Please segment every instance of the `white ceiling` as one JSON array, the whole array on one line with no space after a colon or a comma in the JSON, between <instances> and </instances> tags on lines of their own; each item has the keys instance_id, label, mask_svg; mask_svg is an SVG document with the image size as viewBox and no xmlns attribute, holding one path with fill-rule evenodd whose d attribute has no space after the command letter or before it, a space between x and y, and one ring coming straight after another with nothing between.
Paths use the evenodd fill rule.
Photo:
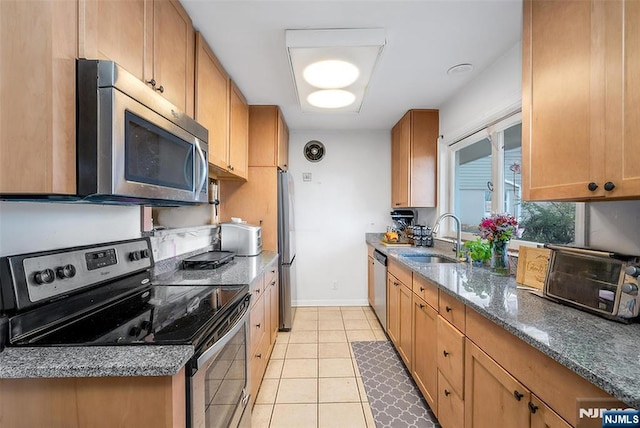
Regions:
<instances>
[{"instance_id":1,"label":"white ceiling","mask_svg":"<svg viewBox=\"0 0 640 428\"><path fill-rule=\"evenodd\" d=\"M254 1L239 0L223 1L199 0L180 0L192 19L195 29L201 32L228 72L246 97L249 104L274 104L280 106L290 129L298 130L390 129L407 110L413 108L440 108L444 102L521 39L522 0L464 0L364 1L360 0L324 1L291 0L287 1L258 0ZM321 28L385 28L387 43L373 75L360 113L302 113L298 105L285 47L285 29L317 29ZM447 68L460 63L473 63L474 69L469 75L447 76Z\"/></svg>"}]
</instances>

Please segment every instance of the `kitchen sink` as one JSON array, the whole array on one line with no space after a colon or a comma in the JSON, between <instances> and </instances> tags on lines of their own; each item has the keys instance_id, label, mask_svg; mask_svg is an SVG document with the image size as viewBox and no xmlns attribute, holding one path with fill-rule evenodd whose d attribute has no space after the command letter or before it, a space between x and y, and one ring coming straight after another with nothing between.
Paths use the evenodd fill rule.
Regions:
<instances>
[{"instance_id":1,"label":"kitchen sink","mask_svg":"<svg viewBox=\"0 0 640 428\"><path fill-rule=\"evenodd\" d=\"M406 258L414 262L419 263L455 263L455 261L447 258L436 255L422 254L404 253L406 254L399 254L400 257Z\"/></svg>"}]
</instances>

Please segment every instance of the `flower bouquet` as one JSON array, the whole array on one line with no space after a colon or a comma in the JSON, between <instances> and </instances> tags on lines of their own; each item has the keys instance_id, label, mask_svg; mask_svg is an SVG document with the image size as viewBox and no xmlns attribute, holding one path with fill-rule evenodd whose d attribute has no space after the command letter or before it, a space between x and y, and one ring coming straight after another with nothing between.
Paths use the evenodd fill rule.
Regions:
<instances>
[{"instance_id":1,"label":"flower bouquet","mask_svg":"<svg viewBox=\"0 0 640 428\"><path fill-rule=\"evenodd\" d=\"M508 275L509 273L507 254L508 243L511 238L521 236L523 229L518 229L518 223L515 217L507 212L500 214L493 214L491 217L483 218L479 226L479 233L481 238L487 239L491 247L491 268L493 273L500 275Z\"/></svg>"}]
</instances>

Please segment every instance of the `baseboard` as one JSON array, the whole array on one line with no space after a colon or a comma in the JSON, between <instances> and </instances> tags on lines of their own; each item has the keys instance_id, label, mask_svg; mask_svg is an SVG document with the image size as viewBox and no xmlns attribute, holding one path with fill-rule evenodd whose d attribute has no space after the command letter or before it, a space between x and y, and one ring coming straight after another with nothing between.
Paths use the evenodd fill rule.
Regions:
<instances>
[{"instance_id":1,"label":"baseboard","mask_svg":"<svg viewBox=\"0 0 640 428\"><path fill-rule=\"evenodd\" d=\"M324 306L369 306L369 303L367 299L338 300L332 299L323 299L321 300L298 300L292 302L292 306L297 307Z\"/></svg>"}]
</instances>

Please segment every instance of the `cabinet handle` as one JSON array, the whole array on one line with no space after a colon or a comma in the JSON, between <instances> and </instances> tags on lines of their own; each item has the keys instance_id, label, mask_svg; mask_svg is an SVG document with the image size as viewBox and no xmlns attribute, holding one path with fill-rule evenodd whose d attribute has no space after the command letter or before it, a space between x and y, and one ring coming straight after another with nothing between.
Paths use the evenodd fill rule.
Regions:
<instances>
[{"instance_id":1,"label":"cabinet handle","mask_svg":"<svg viewBox=\"0 0 640 428\"><path fill-rule=\"evenodd\" d=\"M453 309L449 306L447 306L445 307L446 311L447 312L451 312L452 310Z\"/></svg>"},{"instance_id":2,"label":"cabinet handle","mask_svg":"<svg viewBox=\"0 0 640 428\"><path fill-rule=\"evenodd\" d=\"M425 288L421 286L420 289L421 292L424 292L425 290Z\"/></svg>"},{"instance_id":3,"label":"cabinet handle","mask_svg":"<svg viewBox=\"0 0 640 428\"><path fill-rule=\"evenodd\" d=\"M256 294L259 294L261 290L259 289L261 288L258 288L255 290Z\"/></svg>"},{"instance_id":4,"label":"cabinet handle","mask_svg":"<svg viewBox=\"0 0 640 428\"><path fill-rule=\"evenodd\" d=\"M272 271L271 269L271 273L275 273L276 271L274 268Z\"/></svg>"},{"instance_id":5,"label":"cabinet handle","mask_svg":"<svg viewBox=\"0 0 640 428\"><path fill-rule=\"evenodd\" d=\"M394 286L398 286L400 284L397 282L393 282Z\"/></svg>"},{"instance_id":6,"label":"cabinet handle","mask_svg":"<svg viewBox=\"0 0 640 428\"><path fill-rule=\"evenodd\" d=\"M444 391L445 396L448 396L452 393L446 389Z\"/></svg>"},{"instance_id":7,"label":"cabinet handle","mask_svg":"<svg viewBox=\"0 0 640 428\"><path fill-rule=\"evenodd\" d=\"M157 83L155 80L155 79L152 78L152 79L146 82L148 84L152 86L153 87L155 87Z\"/></svg>"},{"instance_id":8,"label":"cabinet handle","mask_svg":"<svg viewBox=\"0 0 640 428\"><path fill-rule=\"evenodd\" d=\"M614 183L609 181L604 184L604 189L607 191L611 191L615 188L615 184Z\"/></svg>"},{"instance_id":9,"label":"cabinet handle","mask_svg":"<svg viewBox=\"0 0 640 428\"><path fill-rule=\"evenodd\" d=\"M425 305L424 307L424 304L419 304L420 309L424 309Z\"/></svg>"},{"instance_id":10,"label":"cabinet handle","mask_svg":"<svg viewBox=\"0 0 640 428\"><path fill-rule=\"evenodd\" d=\"M537 406L531 402L529 402L528 405L530 412L530 413L535 414L538 409L538 406Z\"/></svg>"},{"instance_id":11,"label":"cabinet handle","mask_svg":"<svg viewBox=\"0 0 640 428\"><path fill-rule=\"evenodd\" d=\"M513 394L517 401L520 401L523 397L524 395L516 390L515 389Z\"/></svg>"},{"instance_id":12,"label":"cabinet handle","mask_svg":"<svg viewBox=\"0 0 640 428\"><path fill-rule=\"evenodd\" d=\"M395 206L399 206L402 204L398 203L395 203Z\"/></svg>"},{"instance_id":13,"label":"cabinet handle","mask_svg":"<svg viewBox=\"0 0 640 428\"><path fill-rule=\"evenodd\" d=\"M258 330L261 326L261 323L257 323L259 324L256 324L256 328L258 328Z\"/></svg>"},{"instance_id":14,"label":"cabinet handle","mask_svg":"<svg viewBox=\"0 0 640 428\"><path fill-rule=\"evenodd\" d=\"M272 281L270 285L273 286L277 283L276 282L275 280L273 281Z\"/></svg>"},{"instance_id":15,"label":"cabinet handle","mask_svg":"<svg viewBox=\"0 0 640 428\"><path fill-rule=\"evenodd\" d=\"M262 358L262 354L260 353L261 354L256 354L256 357L260 359Z\"/></svg>"},{"instance_id":16,"label":"cabinet handle","mask_svg":"<svg viewBox=\"0 0 640 428\"><path fill-rule=\"evenodd\" d=\"M164 87L161 85L155 90L161 93L165 92L164 91Z\"/></svg>"},{"instance_id":17,"label":"cabinet handle","mask_svg":"<svg viewBox=\"0 0 640 428\"><path fill-rule=\"evenodd\" d=\"M443 351L444 358L445 357L446 357L451 354L449 352L445 350L446 351Z\"/></svg>"},{"instance_id":18,"label":"cabinet handle","mask_svg":"<svg viewBox=\"0 0 640 428\"><path fill-rule=\"evenodd\" d=\"M588 190L593 192L594 191L599 187L595 182L590 182L588 185Z\"/></svg>"}]
</instances>

